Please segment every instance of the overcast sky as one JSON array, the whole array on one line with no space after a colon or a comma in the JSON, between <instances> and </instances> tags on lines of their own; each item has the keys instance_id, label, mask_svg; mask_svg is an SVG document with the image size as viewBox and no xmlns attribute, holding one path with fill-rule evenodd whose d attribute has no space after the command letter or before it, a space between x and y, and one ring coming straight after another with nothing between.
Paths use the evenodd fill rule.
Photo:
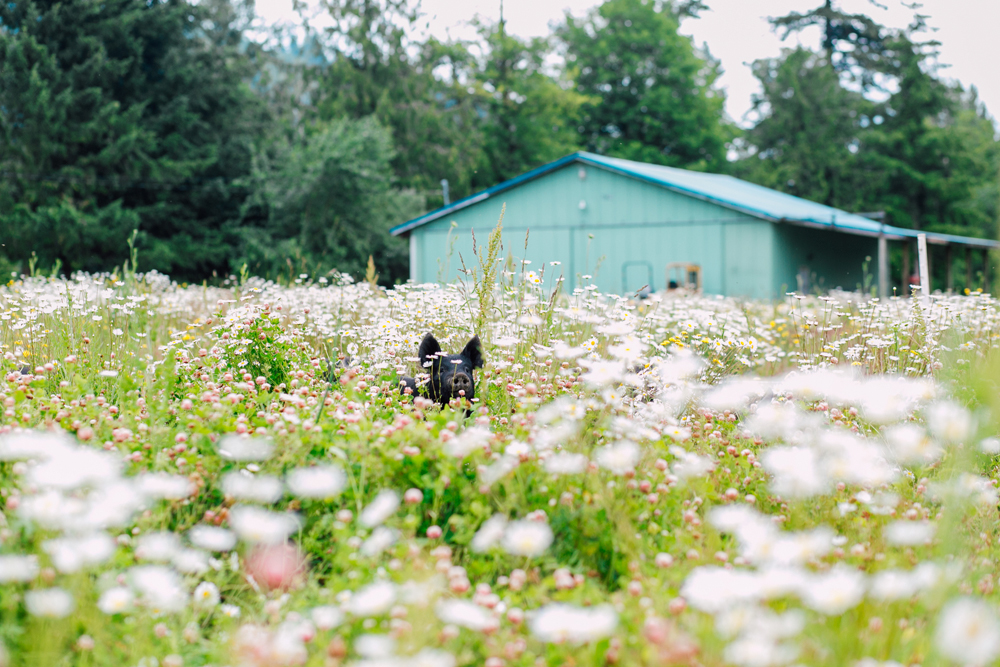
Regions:
<instances>
[{"instance_id":1,"label":"overcast sky","mask_svg":"<svg viewBox=\"0 0 1000 667\"><path fill-rule=\"evenodd\" d=\"M783 15L793 10L804 11L820 4L821 0L704 0L710 9L699 18L684 20L681 32L692 36L698 45L706 44L713 55L721 61L724 73L718 83L727 93L727 112L736 121L746 124L752 94L759 89L750 71L749 63L757 59L779 55L782 46L793 46L797 41L812 47L819 45L819 29L789 39L784 44L771 30L766 17ZM975 85L993 118L1000 116L1000 0L924 0L921 13L929 15L928 23L935 31L932 36L940 42L940 62L948 66L942 76L956 79L967 86ZM499 18L500 0L422 0L421 7L425 15L423 27L437 37L472 38L475 33L467 24L476 14L493 21ZM505 0L504 12L509 32L525 37L546 35L550 32L550 24L561 20L566 10L578 16L599 4L599 0ZM839 7L846 11L869 13L875 20L892 27L903 27L911 21L914 13L898 0L880 0L888 9L880 9L866 0L840 0ZM257 13L268 23L296 20L289 0L257 0Z\"/></svg>"}]
</instances>

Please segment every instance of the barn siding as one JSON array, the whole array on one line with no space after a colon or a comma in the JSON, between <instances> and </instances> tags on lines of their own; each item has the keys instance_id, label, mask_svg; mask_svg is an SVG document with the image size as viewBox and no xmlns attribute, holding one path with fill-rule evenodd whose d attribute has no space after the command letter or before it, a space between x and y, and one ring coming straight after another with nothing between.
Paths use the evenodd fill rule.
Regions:
<instances>
[{"instance_id":1,"label":"barn siding","mask_svg":"<svg viewBox=\"0 0 1000 667\"><path fill-rule=\"evenodd\" d=\"M544 271L546 287L554 287L554 279L563 276L568 288L593 281L603 292L629 294L648 284L654 291L666 288L666 265L677 261L701 265L704 292L751 298L779 298L786 292L798 289L797 276L801 267L809 267L811 289L855 288L863 282L862 264L867 256L875 257L876 240L864 237L765 221L639 180L594 167L572 164L415 229L411 257L418 259L410 268L416 282L455 281L464 262L470 267L477 263L473 253L473 231L479 247L483 249L504 205L504 257L529 261L524 270ZM869 273L876 269L869 261Z\"/></svg>"},{"instance_id":2,"label":"barn siding","mask_svg":"<svg viewBox=\"0 0 1000 667\"><path fill-rule=\"evenodd\" d=\"M583 167L573 164L415 229L419 259L413 277L417 281L456 280L462 261L473 264L472 233L482 248L505 203L504 256L530 260L527 270L540 270L543 263L560 262L559 266L545 265L546 286L552 287L554 278L563 275L569 288L581 283L578 277L589 274L603 292L632 293L648 283L655 291L666 288L666 264L673 262L694 262L702 267L704 292L763 298L777 295L769 268L774 245L772 224L686 195L594 167ZM449 231L454 245L449 259Z\"/></svg>"},{"instance_id":3,"label":"barn siding","mask_svg":"<svg viewBox=\"0 0 1000 667\"><path fill-rule=\"evenodd\" d=\"M718 293L727 295L758 299L768 299L777 297L777 291L773 283L774 233L774 223L748 218L744 221L727 224L724 234L723 249L725 259L724 283Z\"/></svg>"}]
</instances>

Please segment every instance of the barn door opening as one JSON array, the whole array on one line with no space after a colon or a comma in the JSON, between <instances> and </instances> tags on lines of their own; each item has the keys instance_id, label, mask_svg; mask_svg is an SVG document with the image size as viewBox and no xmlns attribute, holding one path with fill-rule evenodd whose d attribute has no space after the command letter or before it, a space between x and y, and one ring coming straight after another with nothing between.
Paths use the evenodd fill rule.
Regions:
<instances>
[{"instance_id":1,"label":"barn door opening","mask_svg":"<svg viewBox=\"0 0 1000 667\"><path fill-rule=\"evenodd\" d=\"M701 266L697 264L680 262L667 264L666 269L667 290L683 289L692 292L700 292L702 288Z\"/></svg>"},{"instance_id":2,"label":"barn door opening","mask_svg":"<svg viewBox=\"0 0 1000 667\"><path fill-rule=\"evenodd\" d=\"M639 293L644 296L649 294L653 290L654 272L653 266L650 262L644 261L629 261L622 264L622 296Z\"/></svg>"}]
</instances>

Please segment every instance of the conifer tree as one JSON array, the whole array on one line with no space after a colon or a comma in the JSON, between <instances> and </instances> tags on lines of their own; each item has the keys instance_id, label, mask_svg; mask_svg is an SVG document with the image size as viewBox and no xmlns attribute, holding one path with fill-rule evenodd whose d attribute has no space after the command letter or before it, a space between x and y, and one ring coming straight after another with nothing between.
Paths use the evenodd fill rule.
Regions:
<instances>
[{"instance_id":1,"label":"conifer tree","mask_svg":"<svg viewBox=\"0 0 1000 667\"><path fill-rule=\"evenodd\" d=\"M250 171L252 143L262 127L263 111L246 82L252 55L243 50L235 8L222 0L191 4L183 0L25 0L0 6L0 167L4 175L0 190L0 242L8 258L22 261L35 252L42 267L60 262L64 270L104 270L121 263L127 256L127 240L133 229L139 229L141 268L156 268L180 278L198 278L229 269L229 250L235 240L231 227L246 193L235 181Z\"/></svg>"},{"instance_id":2,"label":"conifer tree","mask_svg":"<svg viewBox=\"0 0 1000 667\"><path fill-rule=\"evenodd\" d=\"M824 53L798 48L786 52L779 58L759 60L752 64L754 75L760 80L762 91L753 98L753 110L760 116L754 126L746 131L739 143L748 150L745 158L734 165L734 173L757 183L831 206L854 210L864 210L865 178L858 161L863 122L870 123L876 107L858 92L843 88L839 74Z\"/></svg>"}]
</instances>

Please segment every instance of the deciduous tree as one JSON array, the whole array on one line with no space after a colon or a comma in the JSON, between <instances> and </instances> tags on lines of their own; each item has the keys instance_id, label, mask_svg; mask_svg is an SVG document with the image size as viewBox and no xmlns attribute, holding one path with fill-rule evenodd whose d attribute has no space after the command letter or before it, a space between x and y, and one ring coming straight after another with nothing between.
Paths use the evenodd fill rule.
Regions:
<instances>
[{"instance_id":1,"label":"deciduous tree","mask_svg":"<svg viewBox=\"0 0 1000 667\"><path fill-rule=\"evenodd\" d=\"M679 23L685 12L697 11L699 5L681 5L660 0L607 0L581 20L568 15L557 33L565 45L565 55L579 92L595 99L583 107L584 116L580 129L584 145L592 151L641 161L706 170L723 170L726 165L726 144L733 134L723 118L724 95L714 85L720 72L719 65L706 51L696 49L689 38L678 33Z\"/></svg>"}]
</instances>

